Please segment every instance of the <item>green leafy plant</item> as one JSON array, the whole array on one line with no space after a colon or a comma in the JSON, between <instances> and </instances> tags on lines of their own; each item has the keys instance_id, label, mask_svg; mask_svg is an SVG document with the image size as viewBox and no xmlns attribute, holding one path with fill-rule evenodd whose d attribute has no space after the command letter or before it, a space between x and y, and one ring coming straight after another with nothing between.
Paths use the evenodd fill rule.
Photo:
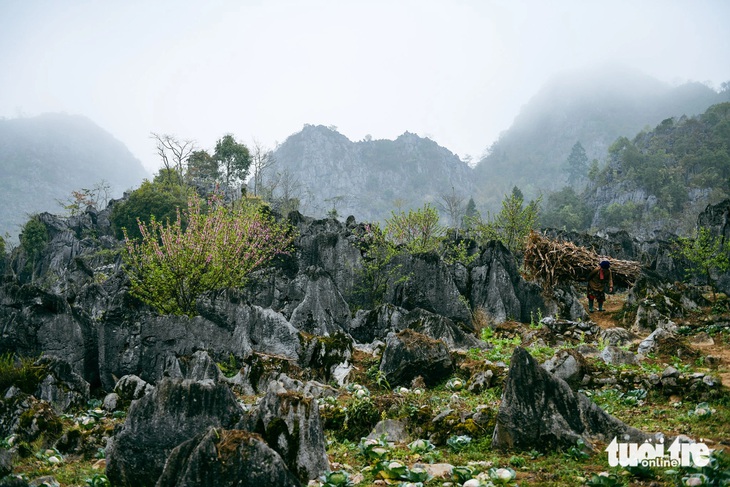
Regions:
<instances>
[{"instance_id":1,"label":"green leafy plant","mask_svg":"<svg viewBox=\"0 0 730 487\"><path fill-rule=\"evenodd\" d=\"M322 482L321 487L349 487L354 485L350 478L349 474L344 470L339 470L335 471L327 472L318 479Z\"/></svg>"},{"instance_id":2,"label":"green leafy plant","mask_svg":"<svg viewBox=\"0 0 730 487\"><path fill-rule=\"evenodd\" d=\"M85 479L84 481L88 487L111 487L111 484L106 475L102 474L95 474L93 477Z\"/></svg>"},{"instance_id":3,"label":"green leafy plant","mask_svg":"<svg viewBox=\"0 0 730 487\"><path fill-rule=\"evenodd\" d=\"M489 478L497 485L508 485L512 483L516 477L516 473L513 469L509 468L491 468L489 471Z\"/></svg>"},{"instance_id":4,"label":"green leafy plant","mask_svg":"<svg viewBox=\"0 0 730 487\"><path fill-rule=\"evenodd\" d=\"M590 479L586 481L586 485L590 487L617 487L623 485L621 479L615 474L610 474L606 472L603 472L599 474L592 474Z\"/></svg>"},{"instance_id":5,"label":"green leafy plant","mask_svg":"<svg viewBox=\"0 0 730 487\"><path fill-rule=\"evenodd\" d=\"M472 439L470 436L464 435L456 435L449 437L447 441L447 445L452 451L457 452L461 451L465 448L471 443Z\"/></svg>"},{"instance_id":6,"label":"green leafy plant","mask_svg":"<svg viewBox=\"0 0 730 487\"><path fill-rule=\"evenodd\" d=\"M473 467L465 466L454 466L451 471L451 479L458 483L461 484L471 479L476 475L477 471Z\"/></svg>"},{"instance_id":7,"label":"green leafy plant","mask_svg":"<svg viewBox=\"0 0 730 487\"><path fill-rule=\"evenodd\" d=\"M437 250L445 229L439 225L439 215L437 210L428 204L417 210L409 210L408 213L402 212L392 212L390 218L386 220L385 232L389 240L397 245L404 245L410 253L422 253Z\"/></svg>"},{"instance_id":8,"label":"green leafy plant","mask_svg":"<svg viewBox=\"0 0 730 487\"><path fill-rule=\"evenodd\" d=\"M126 237L125 267L131 281L131 294L163 313L194 315L196 299L204 292L243 286L251 272L267 264L276 256L288 253L293 236L288 226L276 222L259 207L252 205L241 205L235 208L226 207L216 198L212 198L205 213L200 199L194 197L189 200L186 212L178 211L176 220L165 225L153 218L146 224L140 221L139 228L143 239L139 242Z\"/></svg>"},{"instance_id":9,"label":"green leafy plant","mask_svg":"<svg viewBox=\"0 0 730 487\"><path fill-rule=\"evenodd\" d=\"M678 255L688 260L691 266L687 271L691 276L698 272L704 276L713 293L713 301L716 301L716 284L713 278L713 272L723 273L730 270L730 240L724 242L722 236L714 236L708 228L702 227L697 232L694 238L678 238L679 247Z\"/></svg>"},{"instance_id":10,"label":"green leafy plant","mask_svg":"<svg viewBox=\"0 0 730 487\"><path fill-rule=\"evenodd\" d=\"M575 446L570 447L564 454L567 457L575 460L580 461L590 458L590 456L585 450L585 443L583 439L578 439Z\"/></svg>"},{"instance_id":11,"label":"green leafy plant","mask_svg":"<svg viewBox=\"0 0 730 487\"><path fill-rule=\"evenodd\" d=\"M435 446L428 440L421 439L417 439L409 444L408 447L411 452L418 454L424 454L431 451L435 449Z\"/></svg>"}]
</instances>

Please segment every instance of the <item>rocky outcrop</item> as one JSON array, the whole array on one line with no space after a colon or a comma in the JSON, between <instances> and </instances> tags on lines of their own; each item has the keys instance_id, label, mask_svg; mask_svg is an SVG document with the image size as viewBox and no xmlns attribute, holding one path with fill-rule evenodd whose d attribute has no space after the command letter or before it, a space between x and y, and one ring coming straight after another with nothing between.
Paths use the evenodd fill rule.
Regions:
<instances>
[{"instance_id":1,"label":"rocky outcrop","mask_svg":"<svg viewBox=\"0 0 730 487\"><path fill-rule=\"evenodd\" d=\"M43 356L34 364L43 368L46 373L45 377L41 380L34 397L51 404L57 413L61 414L71 409L85 406L90 397L90 385L79 375L74 372L69 364L63 360L50 356Z\"/></svg>"},{"instance_id":2,"label":"rocky outcrop","mask_svg":"<svg viewBox=\"0 0 730 487\"><path fill-rule=\"evenodd\" d=\"M495 322L502 322L509 319L525 322L530 322L530 314L539 309L544 309L544 304L539 286L525 281L519 274L514 257L501 243L494 241L489 243L471 269L471 289L469 300L472 309L483 308Z\"/></svg>"},{"instance_id":3,"label":"rocky outcrop","mask_svg":"<svg viewBox=\"0 0 730 487\"><path fill-rule=\"evenodd\" d=\"M355 340L360 343L370 343L377 339L382 339L391 331L400 331L405 328L403 321L404 314L407 314L407 310L390 304L384 304L372 310L358 310L355 316L346 329Z\"/></svg>"},{"instance_id":4,"label":"rocky outcrop","mask_svg":"<svg viewBox=\"0 0 730 487\"><path fill-rule=\"evenodd\" d=\"M554 376L541 367L523 347L517 347L511 358L511 365L504 389L493 435L493 447L500 449L536 449L542 451L574 447L581 438L590 449L597 439L608 444L616 436L623 439L641 443L650 436L629 426L608 414L580 393L574 392L566 382Z\"/></svg>"},{"instance_id":5,"label":"rocky outcrop","mask_svg":"<svg viewBox=\"0 0 730 487\"><path fill-rule=\"evenodd\" d=\"M153 392L132 403L126 421L119 432L112 439L106 449L107 475L113 485L125 486L154 485L160 476L167 458L173 449L183 442L211 427L233 429L242 417L243 412L228 386L207 381L202 382L166 379L160 382Z\"/></svg>"},{"instance_id":6,"label":"rocky outcrop","mask_svg":"<svg viewBox=\"0 0 730 487\"><path fill-rule=\"evenodd\" d=\"M296 278L303 281L299 286L304 289L304 298L293 311L289 320L292 325L299 330L310 334L321 335L329 335L343 330L350 320L350 309L334 282L324 270L320 268L312 267Z\"/></svg>"},{"instance_id":7,"label":"rocky outcrop","mask_svg":"<svg viewBox=\"0 0 730 487\"><path fill-rule=\"evenodd\" d=\"M210 428L176 447L171 453L155 487L197 487L204 485L221 487L248 486L266 486L297 487L301 485L296 476L291 473L277 452L268 446L259 435L240 430L233 430Z\"/></svg>"},{"instance_id":8,"label":"rocky outcrop","mask_svg":"<svg viewBox=\"0 0 730 487\"><path fill-rule=\"evenodd\" d=\"M73 371L92 384L98 384L98 358L96 328L86 316L72 308L62 296L50 293L31 285L19 285L11 281L0 286L0 353L13 353L23 356L35 357L45 354L61 357L72 366Z\"/></svg>"},{"instance_id":9,"label":"rocky outcrop","mask_svg":"<svg viewBox=\"0 0 730 487\"><path fill-rule=\"evenodd\" d=\"M300 352L299 332L280 314L275 311L241 303L234 292L201 299L199 307L204 317L166 316L156 316L149 313L124 312L120 309L110 310L99 328L100 368L102 385L109 390L114 386L113 376L119 377L130 374L137 375L148 382L154 383L164 376L166 370L177 377L178 357L191 355L199 350L208 350L217 357L227 358L230 354L245 357L255 353L264 353L297 360Z\"/></svg>"},{"instance_id":10,"label":"rocky outcrop","mask_svg":"<svg viewBox=\"0 0 730 487\"><path fill-rule=\"evenodd\" d=\"M406 279L390 280L384 297L384 301L408 310L419 308L444 316L455 322L471 327L471 314L455 283L449 268L435 253L419 254L412 255L405 253L401 253L393 259L392 265L396 267L400 266L398 274Z\"/></svg>"},{"instance_id":11,"label":"rocky outcrop","mask_svg":"<svg viewBox=\"0 0 730 487\"><path fill-rule=\"evenodd\" d=\"M445 342L435 340L412 330L407 329L397 334L393 333L389 334L386 340L386 345L381 359L380 370L385 376L391 386L409 385L412 380L418 376L422 377L426 384L432 385L450 375L453 369L453 363Z\"/></svg>"},{"instance_id":12,"label":"rocky outcrop","mask_svg":"<svg viewBox=\"0 0 730 487\"><path fill-rule=\"evenodd\" d=\"M258 433L264 438L268 445L279 453L290 470L303 480L315 479L324 472L329 470L329 466L317 399L304 393L305 387L303 383L286 379L271 382L265 395L247 421L249 430Z\"/></svg>"}]
</instances>

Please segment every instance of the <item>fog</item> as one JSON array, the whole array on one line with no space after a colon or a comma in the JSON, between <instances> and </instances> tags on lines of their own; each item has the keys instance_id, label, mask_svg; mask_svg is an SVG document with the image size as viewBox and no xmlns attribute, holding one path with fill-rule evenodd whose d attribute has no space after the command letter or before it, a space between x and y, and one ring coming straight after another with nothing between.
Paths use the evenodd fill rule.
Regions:
<instances>
[{"instance_id":1,"label":"fog","mask_svg":"<svg viewBox=\"0 0 730 487\"><path fill-rule=\"evenodd\" d=\"M510 123L540 86L558 72L620 62L673 85L690 80L705 82L716 88L730 79L730 2L724 1L483 1L199 1L0 1L0 116L8 118L58 111L88 116L127 145L151 172L159 167L149 132L168 133L198 141L200 147L212 149L216 139L229 132L248 145L255 138L270 148L307 124L333 125L352 140L396 137L406 131L429 137L463 157L468 154L477 159Z\"/></svg>"}]
</instances>

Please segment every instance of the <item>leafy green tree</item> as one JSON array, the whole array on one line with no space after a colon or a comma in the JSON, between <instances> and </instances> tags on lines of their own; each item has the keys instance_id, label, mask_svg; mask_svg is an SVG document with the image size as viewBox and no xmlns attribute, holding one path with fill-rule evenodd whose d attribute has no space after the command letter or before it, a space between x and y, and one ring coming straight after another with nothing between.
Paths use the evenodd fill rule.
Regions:
<instances>
[{"instance_id":1,"label":"leafy green tree","mask_svg":"<svg viewBox=\"0 0 730 487\"><path fill-rule=\"evenodd\" d=\"M540 199L531 201L527 204L524 203L524 197L521 191L515 186L510 194L503 199L501 211L490 222L481 222L477 227L477 233L482 241L498 240L514 253L524 250L526 239L530 231L536 227L538 220Z\"/></svg>"},{"instance_id":2,"label":"leafy green tree","mask_svg":"<svg viewBox=\"0 0 730 487\"><path fill-rule=\"evenodd\" d=\"M237 205L233 208L223 205L215 195L208 203L208 212L204 211L201 198L191 197L186 210L178 211L175 220L165 224L154 218L147 223L141 222L139 226L142 239L138 241L126 237L125 267L131 281L131 294L163 313L194 315L196 299L204 292L243 286L251 272L266 265L277 256L288 253L294 237L288 225L278 223L260 206L252 204Z\"/></svg>"},{"instance_id":3,"label":"leafy green tree","mask_svg":"<svg viewBox=\"0 0 730 487\"><path fill-rule=\"evenodd\" d=\"M584 148L580 142L576 142L572 148L569 156L565 164L567 173L567 181L569 185L574 186L585 178L589 169L588 162L589 161Z\"/></svg>"},{"instance_id":4,"label":"leafy green tree","mask_svg":"<svg viewBox=\"0 0 730 487\"><path fill-rule=\"evenodd\" d=\"M701 227L693 238L678 238L679 254L690 262L691 268L687 269L687 272L697 272L703 276L706 280L707 284L711 287L713 295L713 302L716 298L716 284L713 278L713 272L724 273L730 270L730 240L724 242L722 237L718 236L714 236L708 228Z\"/></svg>"},{"instance_id":5,"label":"leafy green tree","mask_svg":"<svg viewBox=\"0 0 730 487\"><path fill-rule=\"evenodd\" d=\"M363 256L363 265L360 271L361 284L357 290L357 294L363 295L370 307L376 307L381 305L389 282L399 283L408 280L407 276L402 276L401 265L395 265L393 261L399 252L395 245L387 239L386 234L378 224L365 224L364 233L358 241L358 245Z\"/></svg>"},{"instance_id":6,"label":"leafy green tree","mask_svg":"<svg viewBox=\"0 0 730 487\"><path fill-rule=\"evenodd\" d=\"M27 265L31 265L31 271L32 275L31 280L35 280L35 269L38 259L49 240L49 236L46 227L40 220L37 215L33 215L26 223L23 227L19 237L21 250L22 249L28 258Z\"/></svg>"},{"instance_id":7,"label":"leafy green tree","mask_svg":"<svg viewBox=\"0 0 730 487\"><path fill-rule=\"evenodd\" d=\"M560 228L572 231L582 231L587 229L591 223L592 213L590 209L571 186L567 186L562 189L549 195L546 203L540 214L540 223L542 227Z\"/></svg>"},{"instance_id":8,"label":"leafy green tree","mask_svg":"<svg viewBox=\"0 0 730 487\"><path fill-rule=\"evenodd\" d=\"M130 238L135 239L141 238L138 221L148 225L153 217L159 222L176 219L177 210L186 206L187 196L179 191L180 187L174 181L170 182L170 177L175 177L175 170L171 168L172 172L159 176L152 182L145 180L138 189L132 192L127 200L116 204L113 208L110 218L118 238L123 238L125 234Z\"/></svg>"},{"instance_id":9,"label":"leafy green tree","mask_svg":"<svg viewBox=\"0 0 730 487\"><path fill-rule=\"evenodd\" d=\"M219 170L218 161L205 150L199 150L191 153L187 161L187 165L186 180L190 182L197 181L211 183L217 181L220 175Z\"/></svg>"},{"instance_id":10,"label":"leafy green tree","mask_svg":"<svg viewBox=\"0 0 730 487\"><path fill-rule=\"evenodd\" d=\"M480 218L480 214L472 197L471 196L467 203L462 220L462 228L467 231L472 229L478 222Z\"/></svg>"},{"instance_id":11,"label":"leafy green tree","mask_svg":"<svg viewBox=\"0 0 730 487\"><path fill-rule=\"evenodd\" d=\"M389 240L397 245L404 245L410 253L419 253L437 250L440 244L440 239L445 231L443 227L439 225L439 212L429 204L425 204L422 208L415 210L410 210L406 213L402 211L398 212L391 212L391 218L386 220L385 232Z\"/></svg>"},{"instance_id":12,"label":"leafy green tree","mask_svg":"<svg viewBox=\"0 0 730 487\"><path fill-rule=\"evenodd\" d=\"M222 180L226 187L230 187L246 179L252 160L248 149L244 144L237 142L231 134L227 134L217 141L213 157L218 164L220 168Z\"/></svg>"}]
</instances>

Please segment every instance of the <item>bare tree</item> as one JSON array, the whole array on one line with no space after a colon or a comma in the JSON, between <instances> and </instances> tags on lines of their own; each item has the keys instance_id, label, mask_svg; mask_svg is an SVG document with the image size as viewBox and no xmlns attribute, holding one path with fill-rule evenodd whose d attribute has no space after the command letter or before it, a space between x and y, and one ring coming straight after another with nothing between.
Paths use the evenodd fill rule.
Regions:
<instances>
[{"instance_id":1,"label":"bare tree","mask_svg":"<svg viewBox=\"0 0 730 487\"><path fill-rule=\"evenodd\" d=\"M262 145L258 140L254 139L251 153L252 161L254 189L254 195L259 197L259 192L263 189L264 171L274 165L276 161L273 155L273 151L269 150Z\"/></svg>"},{"instance_id":2,"label":"bare tree","mask_svg":"<svg viewBox=\"0 0 730 487\"><path fill-rule=\"evenodd\" d=\"M450 193L440 193L437 204L439 208L449 215L450 223L453 228L459 228L461 225L461 220L464 214L465 209L464 206L464 200L463 196L457 194L452 186Z\"/></svg>"},{"instance_id":3,"label":"bare tree","mask_svg":"<svg viewBox=\"0 0 730 487\"><path fill-rule=\"evenodd\" d=\"M168 171L173 170L178 173L181 181L184 174L184 167L189 157L196 149L196 143L192 140L183 140L179 139L175 136L167 134L160 134L152 132L150 136L155 142L157 152L162 161L164 169Z\"/></svg>"},{"instance_id":4,"label":"bare tree","mask_svg":"<svg viewBox=\"0 0 730 487\"><path fill-rule=\"evenodd\" d=\"M285 215L294 210L299 210L301 194L301 184L298 178L291 173L287 168L282 171L275 173L268 181L262 192L267 200L271 202L274 208L282 214Z\"/></svg>"}]
</instances>

